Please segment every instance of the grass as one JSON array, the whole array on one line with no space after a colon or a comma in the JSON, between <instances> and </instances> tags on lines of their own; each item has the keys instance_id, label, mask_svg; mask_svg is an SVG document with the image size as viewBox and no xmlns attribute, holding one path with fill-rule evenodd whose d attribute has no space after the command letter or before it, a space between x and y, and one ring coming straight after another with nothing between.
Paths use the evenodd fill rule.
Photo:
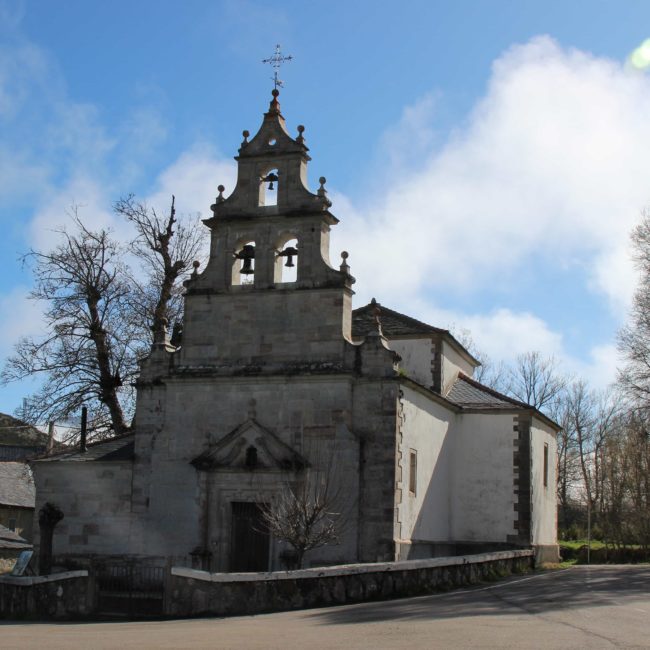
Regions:
<instances>
[{"instance_id":1,"label":"grass","mask_svg":"<svg viewBox=\"0 0 650 650\"><path fill-rule=\"evenodd\" d=\"M577 550L583 546L586 546L588 543L586 539L581 540L563 540L558 543L562 547L569 548L575 550ZM607 545L605 543L599 540L595 540L591 539L591 549L598 549L603 548Z\"/></svg>"}]
</instances>

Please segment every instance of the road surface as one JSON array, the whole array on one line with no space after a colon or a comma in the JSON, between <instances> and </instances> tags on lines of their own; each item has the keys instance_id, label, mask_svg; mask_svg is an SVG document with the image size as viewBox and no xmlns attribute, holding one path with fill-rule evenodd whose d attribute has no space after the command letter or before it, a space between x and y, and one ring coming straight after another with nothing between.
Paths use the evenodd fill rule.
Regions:
<instances>
[{"instance_id":1,"label":"road surface","mask_svg":"<svg viewBox=\"0 0 650 650\"><path fill-rule=\"evenodd\" d=\"M650 565L631 566L580 567L510 578L501 582L431 596L337 607L244 617L141 622L19 624L7 622L0 624L0 648L82 648L86 649L203 648L263 650L367 649L445 648L546 649L650 648Z\"/></svg>"}]
</instances>

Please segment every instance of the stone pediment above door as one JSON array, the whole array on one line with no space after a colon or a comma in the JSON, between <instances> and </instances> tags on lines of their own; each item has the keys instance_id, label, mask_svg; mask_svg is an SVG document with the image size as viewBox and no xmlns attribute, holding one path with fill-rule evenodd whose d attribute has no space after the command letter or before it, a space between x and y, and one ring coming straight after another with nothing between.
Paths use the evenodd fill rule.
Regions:
<instances>
[{"instance_id":1,"label":"stone pediment above door","mask_svg":"<svg viewBox=\"0 0 650 650\"><path fill-rule=\"evenodd\" d=\"M297 470L304 468L308 463L301 455L281 440L273 432L259 424L256 420L251 418L247 420L222 438L210 444L209 448L191 461L196 468L203 471L254 470L278 471Z\"/></svg>"}]
</instances>

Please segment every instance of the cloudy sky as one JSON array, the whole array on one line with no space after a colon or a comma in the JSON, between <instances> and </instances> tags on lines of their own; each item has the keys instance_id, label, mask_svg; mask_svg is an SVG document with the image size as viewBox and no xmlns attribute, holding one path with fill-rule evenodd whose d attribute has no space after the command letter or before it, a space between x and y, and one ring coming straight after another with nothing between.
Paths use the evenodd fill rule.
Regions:
<instances>
[{"instance_id":1,"label":"cloudy sky","mask_svg":"<svg viewBox=\"0 0 650 650\"><path fill-rule=\"evenodd\" d=\"M39 307L27 299L32 278L18 258L31 247L47 248L73 204L88 223L126 232L110 211L114 200L131 192L164 209L174 192L179 212L208 214L218 184L234 186L236 153L243 128L255 132L268 105L271 70L261 64L278 42L293 59L280 74L286 83L279 100L291 132L302 123L311 152L310 181L325 174L339 224L333 233L332 260L348 249L359 307L374 296L382 303L439 326L470 330L476 346L498 361L532 349L557 356L565 369L603 387L616 377L616 331L625 321L636 278L629 257L629 233L650 201L650 76L630 63L630 56L650 35L650 4L641 0L503 1L443 0L297 2L126 0L100 3L83 0L0 0L0 356L4 358L20 336L40 333ZM12 412L33 386L28 383L0 388L0 412Z\"/></svg>"}]
</instances>

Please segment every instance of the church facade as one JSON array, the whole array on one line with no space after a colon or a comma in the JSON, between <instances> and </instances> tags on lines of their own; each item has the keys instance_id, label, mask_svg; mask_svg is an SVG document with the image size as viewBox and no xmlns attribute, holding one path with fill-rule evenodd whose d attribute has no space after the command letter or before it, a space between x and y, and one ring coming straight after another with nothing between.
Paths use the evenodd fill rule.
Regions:
<instances>
[{"instance_id":1,"label":"church facade","mask_svg":"<svg viewBox=\"0 0 650 650\"><path fill-rule=\"evenodd\" d=\"M212 231L209 261L202 271L197 265L186 283L184 323L179 347L160 335L141 366L133 431L128 435L35 461L36 512L49 502L64 515L53 531L54 562L82 562L99 557L131 558L153 563L178 562L213 571L266 571L285 567L288 547L261 530L259 508L279 498L283 490L310 475L335 482L346 524L337 542L310 551L305 563L312 566L428 557L491 549L536 547L540 559L556 559L556 425L535 409L496 392L471 379L478 362L451 334L373 302L353 311L353 280L345 251L337 263L330 261L329 232L337 224L322 177L316 193L308 189L307 166L310 160L301 125L294 137L288 132L275 91L259 132L252 139L246 131L239 152L237 185L226 199L222 185L206 226Z\"/></svg>"}]
</instances>

